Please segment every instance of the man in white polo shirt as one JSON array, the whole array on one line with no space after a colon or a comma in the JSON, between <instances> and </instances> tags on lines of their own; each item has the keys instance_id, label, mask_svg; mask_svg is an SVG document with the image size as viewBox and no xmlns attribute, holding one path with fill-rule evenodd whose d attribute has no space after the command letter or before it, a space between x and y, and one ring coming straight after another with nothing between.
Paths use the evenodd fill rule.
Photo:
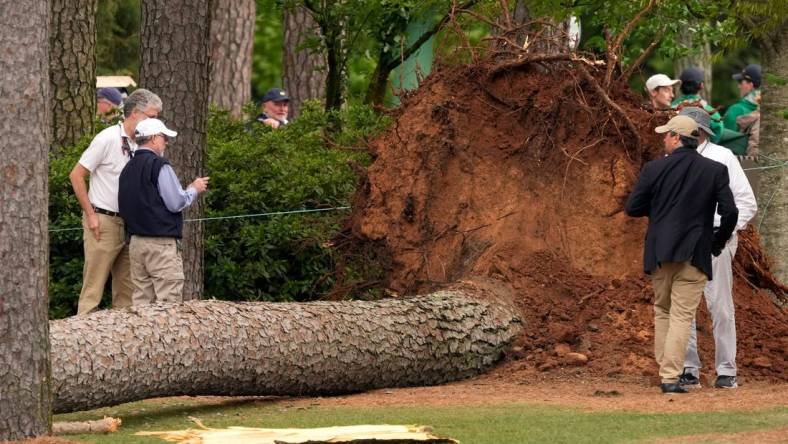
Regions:
<instances>
[{"instance_id":1,"label":"man in white polo shirt","mask_svg":"<svg viewBox=\"0 0 788 444\"><path fill-rule=\"evenodd\" d=\"M112 307L131 307L133 287L130 276L130 265L128 248L125 244L125 226L118 212L118 185L119 175L136 148L133 137L136 126L140 121L158 116L162 108L161 98L146 89L137 89L125 100L123 108L124 120L116 125L111 126L97 134L69 175L72 186L83 212L83 242L85 257L83 272L83 283L79 299L78 314L88 313L97 308L101 300L107 279L112 274ZM89 192L85 180L89 175L90 181Z\"/></svg>"},{"instance_id":2,"label":"man in white polo shirt","mask_svg":"<svg viewBox=\"0 0 788 444\"><path fill-rule=\"evenodd\" d=\"M676 84L680 84L681 80L670 79L667 75L661 74L657 74L650 77L646 82L646 89L652 106L654 110L668 110L672 108L671 103L674 97L674 92L673 88Z\"/></svg>"}]
</instances>

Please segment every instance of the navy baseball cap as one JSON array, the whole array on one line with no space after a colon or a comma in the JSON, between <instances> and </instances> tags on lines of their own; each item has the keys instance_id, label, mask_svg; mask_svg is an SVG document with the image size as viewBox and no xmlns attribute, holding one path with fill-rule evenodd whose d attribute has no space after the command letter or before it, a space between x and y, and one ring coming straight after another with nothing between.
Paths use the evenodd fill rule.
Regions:
<instances>
[{"instance_id":1,"label":"navy baseball cap","mask_svg":"<svg viewBox=\"0 0 788 444\"><path fill-rule=\"evenodd\" d=\"M699 84L704 82L704 72L700 68L694 67L690 67L683 70L679 78L684 83L695 82L693 83Z\"/></svg>"},{"instance_id":2,"label":"navy baseball cap","mask_svg":"<svg viewBox=\"0 0 788 444\"><path fill-rule=\"evenodd\" d=\"M96 99L104 99L110 102L116 106L120 106L122 101L122 96L119 90L111 87L101 88L96 90Z\"/></svg>"},{"instance_id":3,"label":"navy baseball cap","mask_svg":"<svg viewBox=\"0 0 788 444\"><path fill-rule=\"evenodd\" d=\"M278 102L285 101L289 101L290 99L286 92L282 89L278 88L270 88L263 97L262 100L263 103L270 101Z\"/></svg>"},{"instance_id":4,"label":"navy baseball cap","mask_svg":"<svg viewBox=\"0 0 788 444\"><path fill-rule=\"evenodd\" d=\"M751 64L744 68L744 69L741 73L735 74L732 77L733 79L738 81L745 80L751 81L756 87L760 87L762 80L762 75L761 66L757 64Z\"/></svg>"}]
</instances>

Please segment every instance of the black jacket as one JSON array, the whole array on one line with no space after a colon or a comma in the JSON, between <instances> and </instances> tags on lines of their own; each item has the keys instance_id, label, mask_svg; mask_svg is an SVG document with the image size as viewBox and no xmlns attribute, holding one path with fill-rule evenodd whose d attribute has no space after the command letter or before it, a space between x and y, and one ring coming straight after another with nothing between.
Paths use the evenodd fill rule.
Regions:
<instances>
[{"instance_id":1,"label":"black jacket","mask_svg":"<svg viewBox=\"0 0 788 444\"><path fill-rule=\"evenodd\" d=\"M668 156L649 162L644 166L637 183L626 204L626 214L635 217L649 216L649 220L644 249L644 270L648 274L664 262L683 262L691 259L691 263L712 279L711 259L713 246L722 247L735 229L738 214L729 185L728 169L721 163L705 158L693 149L681 147ZM715 207L722 218L718 231L713 231Z\"/></svg>"}]
</instances>

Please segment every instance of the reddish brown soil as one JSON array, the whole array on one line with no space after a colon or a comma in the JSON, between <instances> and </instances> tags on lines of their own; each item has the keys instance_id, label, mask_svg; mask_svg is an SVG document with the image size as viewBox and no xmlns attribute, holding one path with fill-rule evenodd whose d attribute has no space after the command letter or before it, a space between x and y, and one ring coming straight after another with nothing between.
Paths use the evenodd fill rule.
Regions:
<instances>
[{"instance_id":1,"label":"reddish brown soil","mask_svg":"<svg viewBox=\"0 0 788 444\"><path fill-rule=\"evenodd\" d=\"M508 357L543 372L572 364L565 354L566 350L588 356L587 375L654 375L652 287L642 271L642 242L647 220L628 218L622 208L643 162L661 154L661 141L652 128L667 119L642 108L634 94L620 87L612 96L639 130L640 147L620 116L611 111L577 71L565 65L549 73L530 65L491 79L485 66L446 70L432 76L415 94L406 100L390 131L370 144L374 155L364 187L358 193L349 225L356 251L374 251L384 269L384 285L394 296L428 292L449 283L478 276L502 280L515 291L526 330ZM762 285L784 295L785 288L771 280L755 233L749 233L739 255L735 290L740 376L776 381L787 381L788 326L785 310L778 308ZM714 365L710 320L704 307L699 310L699 336L703 362Z\"/></svg>"}]
</instances>

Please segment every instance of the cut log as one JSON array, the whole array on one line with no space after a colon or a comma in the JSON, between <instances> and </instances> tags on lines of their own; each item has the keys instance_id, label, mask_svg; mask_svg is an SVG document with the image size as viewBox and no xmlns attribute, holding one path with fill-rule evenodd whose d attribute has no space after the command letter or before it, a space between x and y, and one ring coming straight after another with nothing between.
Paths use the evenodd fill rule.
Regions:
<instances>
[{"instance_id":1,"label":"cut log","mask_svg":"<svg viewBox=\"0 0 788 444\"><path fill-rule=\"evenodd\" d=\"M117 431L122 422L120 418L107 417L102 418L104 419L89 421L63 422L55 422L52 427L52 433L56 435L73 434L100 433L111 433Z\"/></svg>"},{"instance_id":2,"label":"cut log","mask_svg":"<svg viewBox=\"0 0 788 444\"><path fill-rule=\"evenodd\" d=\"M192 429L177 431L147 432L136 432L140 436L154 436L170 442L194 444L222 444L231 442L235 444L332 444L344 443L348 444L389 443L396 444L419 443L446 444L458 444L458 441L433 435L428 427L424 427L397 425L359 425L353 426L330 427L307 429L271 429L240 427L230 427L226 429L203 428L198 430Z\"/></svg>"},{"instance_id":3,"label":"cut log","mask_svg":"<svg viewBox=\"0 0 788 444\"><path fill-rule=\"evenodd\" d=\"M501 358L504 350L521 331L521 323L509 303L481 299L471 290L450 290L411 299L299 303L235 303L220 301L191 301L181 304L160 304L102 311L51 322L53 407L56 413L79 411L153 397L183 395L285 395L312 396L350 393L385 387L434 385L474 376L488 369Z\"/></svg>"}]
</instances>

